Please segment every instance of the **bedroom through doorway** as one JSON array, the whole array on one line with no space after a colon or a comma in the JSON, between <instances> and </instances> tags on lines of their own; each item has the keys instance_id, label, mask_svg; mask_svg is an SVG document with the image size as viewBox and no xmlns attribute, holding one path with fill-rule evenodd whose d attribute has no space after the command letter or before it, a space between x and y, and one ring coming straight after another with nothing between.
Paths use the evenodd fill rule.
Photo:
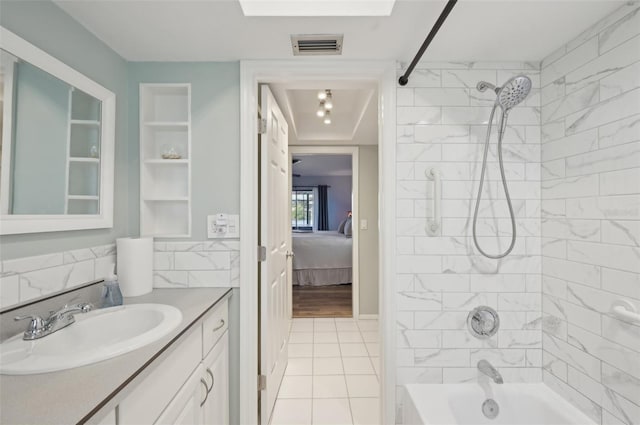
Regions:
<instances>
[{"instance_id":1,"label":"bedroom through doorway","mask_svg":"<svg viewBox=\"0 0 640 425\"><path fill-rule=\"evenodd\" d=\"M292 318L329 317L353 317L353 261L354 257L353 240L353 205L356 200L353 181L353 154L313 154L291 153L291 216L293 261L292 266Z\"/></svg>"}]
</instances>

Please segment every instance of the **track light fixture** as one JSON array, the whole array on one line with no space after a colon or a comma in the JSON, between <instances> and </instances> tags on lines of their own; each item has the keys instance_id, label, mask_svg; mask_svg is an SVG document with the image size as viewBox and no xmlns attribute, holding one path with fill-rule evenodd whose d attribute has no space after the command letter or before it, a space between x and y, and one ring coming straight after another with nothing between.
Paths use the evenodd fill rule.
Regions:
<instances>
[{"instance_id":1,"label":"track light fixture","mask_svg":"<svg viewBox=\"0 0 640 425\"><path fill-rule=\"evenodd\" d=\"M327 110L331 110L333 107L332 99L332 95L330 90L327 90L325 101L325 107Z\"/></svg>"},{"instance_id":2,"label":"track light fixture","mask_svg":"<svg viewBox=\"0 0 640 425\"><path fill-rule=\"evenodd\" d=\"M330 115L330 111L333 107L332 94L330 89L326 89L323 91L318 92L319 106L316 115L320 118L325 117L324 122L326 124L330 124L331 120L329 116Z\"/></svg>"}]
</instances>

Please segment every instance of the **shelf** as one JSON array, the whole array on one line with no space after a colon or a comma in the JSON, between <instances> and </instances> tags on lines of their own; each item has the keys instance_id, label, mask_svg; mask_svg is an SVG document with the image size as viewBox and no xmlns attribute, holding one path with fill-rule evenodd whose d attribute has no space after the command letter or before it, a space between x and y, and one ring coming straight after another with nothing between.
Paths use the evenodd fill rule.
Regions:
<instances>
[{"instance_id":1,"label":"shelf","mask_svg":"<svg viewBox=\"0 0 640 425\"><path fill-rule=\"evenodd\" d=\"M146 202L184 202L189 201L189 197L155 197L151 198L144 198L145 203Z\"/></svg>"},{"instance_id":2,"label":"shelf","mask_svg":"<svg viewBox=\"0 0 640 425\"><path fill-rule=\"evenodd\" d=\"M143 124L148 127L151 127L163 129L163 128L170 129L182 129L186 130L189 126L189 121L145 121Z\"/></svg>"},{"instance_id":3,"label":"shelf","mask_svg":"<svg viewBox=\"0 0 640 425\"><path fill-rule=\"evenodd\" d=\"M85 120L75 119L71 119L70 122L70 124L74 125L85 125L98 126L100 125L100 121L94 120Z\"/></svg>"},{"instance_id":4,"label":"shelf","mask_svg":"<svg viewBox=\"0 0 640 425\"><path fill-rule=\"evenodd\" d=\"M69 157L69 161L72 162L73 162L94 163L99 164L100 160L99 158L83 157Z\"/></svg>"},{"instance_id":5,"label":"shelf","mask_svg":"<svg viewBox=\"0 0 640 425\"><path fill-rule=\"evenodd\" d=\"M187 159L182 158L180 159L148 159L144 161L145 164L156 165L162 165L183 164L189 164L189 160Z\"/></svg>"},{"instance_id":6,"label":"shelf","mask_svg":"<svg viewBox=\"0 0 640 425\"><path fill-rule=\"evenodd\" d=\"M140 84L140 196L141 200L140 217L140 234L158 237L189 237L191 230L191 166L190 156L191 152L191 85L186 84ZM182 157L178 159L162 158L162 154L171 151Z\"/></svg>"},{"instance_id":7,"label":"shelf","mask_svg":"<svg viewBox=\"0 0 640 425\"><path fill-rule=\"evenodd\" d=\"M67 199L68 198L70 200L76 200L95 201L99 201L99 197L98 196L80 195L68 195Z\"/></svg>"}]
</instances>

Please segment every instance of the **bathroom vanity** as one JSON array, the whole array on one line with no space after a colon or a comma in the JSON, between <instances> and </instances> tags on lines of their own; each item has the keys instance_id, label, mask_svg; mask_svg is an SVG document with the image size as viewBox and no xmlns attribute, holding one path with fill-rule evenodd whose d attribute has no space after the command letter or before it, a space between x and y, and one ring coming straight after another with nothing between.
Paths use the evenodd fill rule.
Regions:
<instances>
[{"instance_id":1,"label":"bathroom vanity","mask_svg":"<svg viewBox=\"0 0 640 425\"><path fill-rule=\"evenodd\" d=\"M183 423L196 424L226 424L229 420L228 335L228 300L231 295L230 288L195 288L190 290L172 289L156 289L150 294L138 297L125 298L125 305L147 303L166 304L178 308L182 314L182 322L173 331L151 344L111 359L88 365L56 372L27 375L0 375L1 403L0 422L4 424L57 424L86 423L110 425L121 424Z\"/></svg>"}]
</instances>

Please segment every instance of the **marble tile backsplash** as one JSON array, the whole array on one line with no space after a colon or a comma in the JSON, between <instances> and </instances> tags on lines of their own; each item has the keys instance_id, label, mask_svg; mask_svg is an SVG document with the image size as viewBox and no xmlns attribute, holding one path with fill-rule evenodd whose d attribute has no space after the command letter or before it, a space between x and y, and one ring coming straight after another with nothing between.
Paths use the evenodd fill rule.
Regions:
<instances>
[{"instance_id":1,"label":"marble tile backsplash","mask_svg":"<svg viewBox=\"0 0 640 425\"><path fill-rule=\"evenodd\" d=\"M2 267L0 274L0 307L5 307L23 302L99 279L106 277L113 272L116 259L115 243L94 247L1 261Z\"/></svg>"},{"instance_id":2,"label":"marble tile backsplash","mask_svg":"<svg viewBox=\"0 0 640 425\"><path fill-rule=\"evenodd\" d=\"M422 62L414 71L407 86L397 88L396 201L397 264L396 299L397 417L400 422L404 384L472 382L477 379L476 362L486 358L499 369L507 382L540 382L542 378L541 215L540 118L540 82L539 63L438 63ZM479 255L472 241L471 225L488 119L496 95L489 91L482 93L475 89L480 79L497 85L518 74L526 74L532 79L533 89L526 101L511 112L503 148L506 174L516 216L518 237L513 253L503 260L490 260ZM488 171L478 222L478 234L481 245L489 252L504 250L510 243L511 225L499 174L494 130L488 160ZM478 305L486 305L498 310L502 324L497 335L487 340L475 339L467 330L466 319L469 312ZM442 227L438 236L429 236L426 229L432 206L433 184L426 175L432 166L438 169L442 177Z\"/></svg>"},{"instance_id":3,"label":"marble tile backsplash","mask_svg":"<svg viewBox=\"0 0 640 425\"><path fill-rule=\"evenodd\" d=\"M624 6L545 59L541 66L542 182L542 243L543 381L575 404L598 424L640 424L640 326L617 320L610 312L612 302L623 297L640 308L640 4L636 2Z\"/></svg>"},{"instance_id":4,"label":"marble tile backsplash","mask_svg":"<svg viewBox=\"0 0 640 425\"><path fill-rule=\"evenodd\" d=\"M239 287L239 240L209 240L205 241L173 242L154 242L154 287L159 288L217 287Z\"/></svg>"}]
</instances>

